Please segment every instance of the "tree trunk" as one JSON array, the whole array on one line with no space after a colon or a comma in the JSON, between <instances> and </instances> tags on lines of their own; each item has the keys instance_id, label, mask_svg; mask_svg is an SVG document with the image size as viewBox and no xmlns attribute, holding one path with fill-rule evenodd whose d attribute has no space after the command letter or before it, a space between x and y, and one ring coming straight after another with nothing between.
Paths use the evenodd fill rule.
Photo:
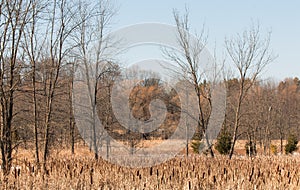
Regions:
<instances>
[{"instance_id":1,"label":"tree trunk","mask_svg":"<svg viewBox=\"0 0 300 190\"><path fill-rule=\"evenodd\" d=\"M241 105L242 103L243 95L244 81L241 81L240 90L238 99L238 103L236 109L235 115L234 128L232 140L232 144L230 149L229 156L230 160L232 157L234 152L234 148L236 143L238 131L240 118Z\"/></svg>"},{"instance_id":2,"label":"tree trunk","mask_svg":"<svg viewBox=\"0 0 300 190\"><path fill-rule=\"evenodd\" d=\"M75 131L74 133L75 127L74 115L73 108L73 104L72 100L74 79L74 64L76 63L72 63L69 85L69 119L70 133L71 149L71 153L74 154L75 138Z\"/></svg>"},{"instance_id":3,"label":"tree trunk","mask_svg":"<svg viewBox=\"0 0 300 190\"><path fill-rule=\"evenodd\" d=\"M47 105L47 110L45 119L45 123L44 140L44 151L43 156L44 168L45 170L45 166L47 161L47 157L49 152L49 132L50 124L51 108L51 104L52 106L51 101L53 100L49 99Z\"/></svg>"},{"instance_id":4,"label":"tree trunk","mask_svg":"<svg viewBox=\"0 0 300 190\"><path fill-rule=\"evenodd\" d=\"M34 124L34 130L35 146L35 159L37 164L39 165L39 149L38 138L38 134L37 117L37 107L36 90L36 76L35 78L36 73L35 62L33 62L33 70L32 77L33 93L33 108Z\"/></svg>"}]
</instances>

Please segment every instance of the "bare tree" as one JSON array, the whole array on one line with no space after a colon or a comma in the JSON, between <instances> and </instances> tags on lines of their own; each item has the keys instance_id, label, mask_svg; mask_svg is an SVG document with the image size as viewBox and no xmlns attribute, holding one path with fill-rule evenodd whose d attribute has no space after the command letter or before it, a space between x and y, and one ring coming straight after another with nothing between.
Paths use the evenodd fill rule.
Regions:
<instances>
[{"instance_id":1,"label":"bare tree","mask_svg":"<svg viewBox=\"0 0 300 190\"><path fill-rule=\"evenodd\" d=\"M93 150L95 155L95 159L98 159L98 146L97 142L98 136L96 127L97 109L97 101L98 87L99 79L105 74L112 72L112 67L102 67L102 65L108 63L109 58L105 56L104 52L106 48L110 45L108 39L109 38L105 38L105 31L107 30L111 20L115 13L113 8L109 1L105 0L102 0L97 3L92 5L87 4L83 1L79 3L79 20L76 21L80 23L78 32L79 32L78 37L74 36L74 39L78 45L78 54L77 56L79 64L79 68L83 73L86 83L88 90L89 102L91 107L90 114L91 134L91 138Z\"/></svg>"},{"instance_id":2,"label":"bare tree","mask_svg":"<svg viewBox=\"0 0 300 190\"><path fill-rule=\"evenodd\" d=\"M239 91L235 107L234 125L233 130L232 144L229 155L230 159L232 157L239 130L241 118L243 116L242 107L248 92L251 88L263 70L274 58L273 54L269 52L270 38L270 32L266 39L262 39L260 35L259 24L245 31L241 34L239 34L231 39L226 39L225 43L227 52L233 63L236 70L237 70L238 74Z\"/></svg>"},{"instance_id":3,"label":"bare tree","mask_svg":"<svg viewBox=\"0 0 300 190\"><path fill-rule=\"evenodd\" d=\"M45 7L42 1L31 0L31 7L29 16L29 20L30 22L26 25L24 35L24 42L22 46L30 64L31 68L30 72L31 76L32 88L32 95L33 109L32 109L34 124L34 130L35 152L35 156L36 162L38 165L40 161L39 156L39 149L38 128L38 116L37 93L37 89L36 85L37 81L36 79L37 73L37 64L40 60L43 47L45 44L45 40L40 40L40 36L38 35L37 34L39 30L41 31L42 24L39 23L39 17L41 12Z\"/></svg>"},{"instance_id":4,"label":"bare tree","mask_svg":"<svg viewBox=\"0 0 300 190\"><path fill-rule=\"evenodd\" d=\"M183 52L181 55L173 51L164 50L164 53L170 60L176 63L180 70L175 69L175 74L190 82L194 86L194 91L197 97L197 106L199 114L198 121L198 133L202 132L203 138L208 148L208 150L211 156L214 157L214 155L211 142L209 142L209 138L207 133L207 129L212 108L211 90L210 85L205 79L205 69L203 68L204 64L202 59L205 54L204 52L206 47L207 39L208 38L203 27L201 33L194 36L190 35L189 21L189 17L187 12L182 18L176 10L173 13L176 24L178 37L178 42L180 47Z\"/></svg>"},{"instance_id":5,"label":"bare tree","mask_svg":"<svg viewBox=\"0 0 300 190\"><path fill-rule=\"evenodd\" d=\"M10 1L11 0L4 1L4 0L0 2L0 73L0 100L1 104L0 108L1 112L1 129L0 144L2 159L2 166L4 174L8 174L12 161L12 152L14 147L12 145L12 123L14 115L13 111L14 109L14 95L15 93L21 78L22 63L21 59L22 53L19 48L21 43L25 25L28 23L28 13L30 9L31 5L31 1L20 1L16 0Z\"/></svg>"},{"instance_id":6,"label":"bare tree","mask_svg":"<svg viewBox=\"0 0 300 190\"><path fill-rule=\"evenodd\" d=\"M67 68L68 86L68 90L69 116L69 125L70 139L71 153L74 154L75 150L75 120L74 115L73 98L74 83L75 67L75 62L72 62L68 64L69 67Z\"/></svg>"},{"instance_id":7,"label":"bare tree","mask_svg":"<svg viewBox=\"0 0 300 190\"><path fill-rule=\"evenodd\" d=\"M68 40L73 31L77 28L78 24L71 22L74 17L77 13L75 6L71 2L64 0L54 0L53 2L49 2L50 6L49 15L49 32L47 38L47 42L49 46L49 52L46 51L46 56L43 62L46 68L46 72L44 77L44 91L46 99L45 103L46 111L45 109L44 132L44 146L43 159L44 163L46 163L49 150L49 133L53 108L53 102L58 82L60 71L63 66L67 61L67 57L73 47Z\"/></svg>"},{"instance_id":8,"label":"bare tree","mask_svg":"<svg viewBox=\"0 0 300 190\"><path fill-rule=\"evenodd\" d=\"M70 80L69 83L69 100L70 106L69 104L70 114L69 122L70 126L70 130L71 146L71 150L72 154L74 154L75 148L74 149L75 143L75 122L73 106L72 98L74 85L74 71L75 73L74 62L72 65Z\"/></svg>"},{"instance_id":9,"label":"bare tree","mask_svg":"<svg viewBox=\"0 0 300 190\"><path fill-rule=\"evenodd\" d=\"M113 114L111 100L112 88L116 79L119 75L120 74L120 70L119 65L115 64L111 62L106 62L108 63L102 64L101 72L102 71L103 71L101 75L99 76L99 80L97 88L98 88L97 101L99 113L100 111L99 116L104 126L104 129L108 130L109 128L117 122ZM110 138L106 137L102 139L101 138L101 142L103 139L106 143L106 157L108 160L109 156L109 153L111 149L110 142Z\"/></svg>"}]
</instances>

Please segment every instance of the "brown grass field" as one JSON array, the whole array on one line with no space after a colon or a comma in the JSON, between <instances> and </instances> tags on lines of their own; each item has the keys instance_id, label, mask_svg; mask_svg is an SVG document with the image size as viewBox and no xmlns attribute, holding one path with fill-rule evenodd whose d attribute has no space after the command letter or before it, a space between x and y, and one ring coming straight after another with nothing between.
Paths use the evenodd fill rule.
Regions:
<instances>
[{"instance_id":1,"label":"brown grass field","mask_svg":"<svg viewBox=\"0 0 300 190\"><path fill-rule=\"evenodd\" d=\"M9 176L5 177L0 171L0 185L1 189L300 189L300 172L298 169L300 165L300 156L292 155L265 156L261 155L251 158L244 156L236 156L230 160L226 157L218 155L214 159L203 155L192 155L188 157L181 155L162 164L156 166L145 168L129 168L115 165L101 159L96 162L93 158L93 154L86 148L81 147L76 149L75 155L71 155L69 150L52 151L52 156L47 164L47 170L38 170L33 161L32 152L21 150L16 154L12 170ZM20 169L16 169L17 165Z\"/></svg>"}]
</instances>

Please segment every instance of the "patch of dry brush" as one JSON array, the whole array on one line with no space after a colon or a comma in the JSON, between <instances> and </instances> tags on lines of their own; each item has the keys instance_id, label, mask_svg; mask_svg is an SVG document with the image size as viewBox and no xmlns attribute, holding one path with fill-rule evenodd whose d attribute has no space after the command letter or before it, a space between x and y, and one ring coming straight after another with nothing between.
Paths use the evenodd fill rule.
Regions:
<instances>
[{"instance_id":1,"label":"patch of dry brush","mask_svg":"<svg viewBox=\"0 0 300 190\"><path fill-rule=\"evenodd\" d=\"M299 189L300 183L300 171L298 170L300 159L292 156L270 157L258 157L253 159L237 157L231 160L221 157L212 159L207 157L194 156L187 158L182 158L178 157L157 166L146 168L128 168L115 165L102 160L96 161L90 158L67 158L51 159L47 164L47 170L38 172L33 164L28 161L22 161L20 173L15 168L9 176L5 179L1 172L1 189Z\"/></svg>"}]
</instances>

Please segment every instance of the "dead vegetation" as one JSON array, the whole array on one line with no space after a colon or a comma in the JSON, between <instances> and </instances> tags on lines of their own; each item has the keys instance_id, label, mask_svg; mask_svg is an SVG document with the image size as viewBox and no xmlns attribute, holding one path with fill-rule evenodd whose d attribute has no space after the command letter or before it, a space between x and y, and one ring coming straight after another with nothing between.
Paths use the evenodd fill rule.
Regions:
<instances>
[{"instance_id":1,"label":"dead vegetation","mask_svg":"<svg viewBox=\"0 0 300 190\"><path fill-rule=\"evenodd\" d=\"M300 185L300 172L298 168L300 160L297 156L274 156L270 157L258 156L251 159L247 157L234 157L230 160L226 157L217 156L216 158L194 155L187 158L179 156L160 165L146 168L128 168L115 165L101 159L97 161L93 158L92 154L77 154L74 156L60 153L58 157L49 159L46 165L46 170L38 170L33 161L24 158L16 161L13 165L10 173L6 178L1 171L0 183L1 189L298 189Z\"/></svg>"}]
</instances>

